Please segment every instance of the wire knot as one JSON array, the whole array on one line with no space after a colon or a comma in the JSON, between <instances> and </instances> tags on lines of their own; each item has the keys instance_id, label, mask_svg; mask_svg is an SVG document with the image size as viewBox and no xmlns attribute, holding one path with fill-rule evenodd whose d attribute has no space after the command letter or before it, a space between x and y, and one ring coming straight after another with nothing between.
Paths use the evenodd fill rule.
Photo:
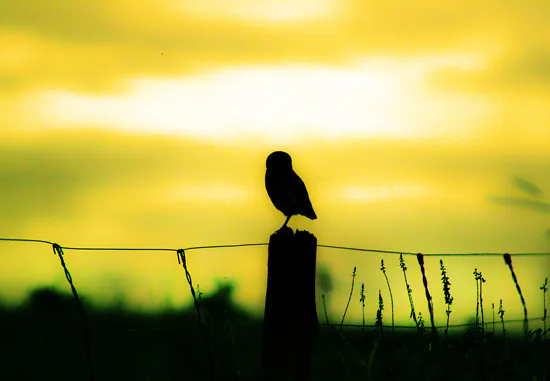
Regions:
<instances>
[{"instance_id":1,"label":"wire knot","mask_svg":"<svg viewBox=\"0 0 550 381\"><path fill-rule=\"evenodd\" d=\"M178 248L177 253L178 264L183 264L184 267L186 267L186 263L185 250L183 249L179 249Z\"/></svg>"},{"instance_id":2,"label":"wire knot","mask_svg":"<svg viewBox=\"0 0 550 381\"><path fill-rule=\"evenodd\" d=\"M64 254L60 245L56 243L52 243L52 247L53 249L54 255L57 255L62 256Z\"/></svg>"}]
</instances>

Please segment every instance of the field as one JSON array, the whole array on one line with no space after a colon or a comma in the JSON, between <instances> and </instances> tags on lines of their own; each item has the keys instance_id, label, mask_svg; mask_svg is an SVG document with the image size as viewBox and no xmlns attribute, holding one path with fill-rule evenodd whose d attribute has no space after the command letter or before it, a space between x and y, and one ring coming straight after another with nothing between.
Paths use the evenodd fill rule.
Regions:
<instances>
[{"instance_id":1,"label":"field","mask_svg":"<svg viewBox=\"0 0 550 381\"><path fill-rule=\"evenodd\" d=\"M231 286L225 286L211 294L200 298L201 317L208 336L197 326L197 316L195 308L165 311L161 314L143 314L120 306L107 309L96 308L84 298L83 302L90 341L89 345L95 380L252 380L260 380L262 322L251 317L232 302ZM375 326L356 327L320 324L312 365L312 380L548 380L550 376L550 342L540 329L531 333L529 338L502 333L507 323L503 320L497 321L494 331L492 322L482 328L480 323L466 330L450 329L447 335L440 329L436 337L418 318L416 327L392 329L382 318L382 310L379 316L368 318ZM0 380L89 380L90 375L83 338L83 327L74 298L47 287L32 291L26 304L16 309L0 308L1 329ZM323 324L322 306L318 306L319 318Z\"/></svg>"}]
</instances>

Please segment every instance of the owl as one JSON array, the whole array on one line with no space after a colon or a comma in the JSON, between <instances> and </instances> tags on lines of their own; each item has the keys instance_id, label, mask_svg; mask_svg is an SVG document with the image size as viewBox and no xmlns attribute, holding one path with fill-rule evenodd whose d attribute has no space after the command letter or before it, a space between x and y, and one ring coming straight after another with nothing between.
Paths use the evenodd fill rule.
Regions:
<instances>
[{"instance_id":1,"label":"owl","mask_svg":"<svg viewBox=\"0 0 550 381\"><path fill-rule=\"evenodd\" d=\"M285 227L292 216L300 214L313 220L317 218L316 214L313 209L305 184L292 168L292 159L288 153L280 151L275 151L269 155L266 161L266 167L265 184L268 195L275 207L287 217L281 229Z\"/></svg>"}]
</instances>

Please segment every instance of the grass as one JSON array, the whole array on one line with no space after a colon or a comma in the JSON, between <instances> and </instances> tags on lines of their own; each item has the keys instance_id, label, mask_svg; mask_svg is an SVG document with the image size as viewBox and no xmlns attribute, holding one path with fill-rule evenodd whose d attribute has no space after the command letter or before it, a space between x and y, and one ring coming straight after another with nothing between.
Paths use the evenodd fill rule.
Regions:
<instances>
[{"instance_id":1,"label":"grass","mask_svg":"<svg viewBox=\"0 0 550 381\"><path fill-rule=\"evenodd\" d=\"M423 264L423 258L420 253L417 258L423 277L424 290L431 322L431 330L426 330L423 315L415 310L405 261L399 257L411 310L410 317L414 323L413 330L395 326L393 315L393 296L383 261L380 269L385 277L390 295L392 318L391 323L392 335L384 334L384 301L380 289L376 314L372 319L373 324L365 325L365 296L363 283L357 299L353 297L357 268L353 268L349 297L340 323L336 326L329 323L324 292L322 296L326 324L320 326L312 366L313 380L503 380L550 380L550 342L547 338L546 317L546 297L548 278L541 287L543 302L543 328L527 332L527 308L524 303L524 334L517 336L509 334L504 317L504 307L501 299L497 311L503 329L495 330L495 305L492 305L492 329L486 328L483 300L483 275L475 269L474 278L477 284L476 320L473 327L460 331L450 325L453 299L449 274L441 259L440 263L442 291L445 297L447 319L443 339L439 338L433 322L433 305ZM90 346L96 380L259 380L262 321L252 317L234 303L231 284L223 284L209 296L196 286L196 303L188 309L171 309L155 315L132 311L122 306L99 308L82 298L91 337ZM0 307L0 334L3 345L0 349L0 379L11 380L53 379L60 380L89 380L81 333L81 323L74 298L45 287L31 292L26 304L17 308ZM355 326L343 325L352 300L358 300L362 309L362 324ZM510 258L505 258L520 298L524 301ZM201 330L197 324L197 307L200 308ZM186 268L186 276L192 280Z\"/></svg>"},{"instance_id":2,"label":"grass","mask_svg":"<svg viewBox=\"0 0 550 381\"><path fill-rule=\"evenodd\" d=\"M493 330L487 332L483 304L483 285L486 281L476 267L473 274L477 287L477 297L475 327L462 332L449 333L449 325L453 300L450 289L451 283L442 259L440 263L442 287L445 300L447 317L443 342L439 340L434 324L432 299L428 286L422 254L418 254L417 258L421 270L432 328L431 335L425 335L424 322L420 312L417 320L411 291L406 274L407 268L402 256L400 256L400 266L403 271L406 289L409 297L412 318L417 328L416 333L402 332L398 336L384 337L383 332L383 316L384 304L380 289L374 331L365 335L364 328L364 317L360 332L347 331L353 337L355 358L368 358L366 378L360 368L366 363L362 360L355 364L347 363L347 368L354 370L332 375L333 379L360 380L379 380L400 379L416 380L453 379L462 380L477 379L545 380L550 377L550 341L546 341L546 321L547 311L546 306L547 278L540 288L543 292L543 316L544 328L533 331L527 331L527 308L509 255L503 257L508 266L524 307L524 337L509 338L505 330L504 312L501 299L498 312L502 326L502 335L497 335L495 331L493 303ZM385 277L391 299L392 292L383 261L381 261L381 270ZM364 283L359 301L364 315ZM392 302L392 330L394 330L393 307ZM356 274L354 267L353 278Z\"/></svg>"}]
</instances>

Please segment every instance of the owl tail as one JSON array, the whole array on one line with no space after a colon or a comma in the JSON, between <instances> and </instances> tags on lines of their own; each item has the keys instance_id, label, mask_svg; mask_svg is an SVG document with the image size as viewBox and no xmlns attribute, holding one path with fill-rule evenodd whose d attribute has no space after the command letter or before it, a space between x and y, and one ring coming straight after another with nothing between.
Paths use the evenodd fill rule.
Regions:
<instances>
[{"instance_id":1,"label":"owl tail","mask_svg":"<svg viewBox=\"0 0 550 381\"><path fill-rule=\"evenodd\" d=\"M316 213L314 211L311 205L302 215L312 220L318 219L317 218Z\"/></svg>"}]
</instances>

